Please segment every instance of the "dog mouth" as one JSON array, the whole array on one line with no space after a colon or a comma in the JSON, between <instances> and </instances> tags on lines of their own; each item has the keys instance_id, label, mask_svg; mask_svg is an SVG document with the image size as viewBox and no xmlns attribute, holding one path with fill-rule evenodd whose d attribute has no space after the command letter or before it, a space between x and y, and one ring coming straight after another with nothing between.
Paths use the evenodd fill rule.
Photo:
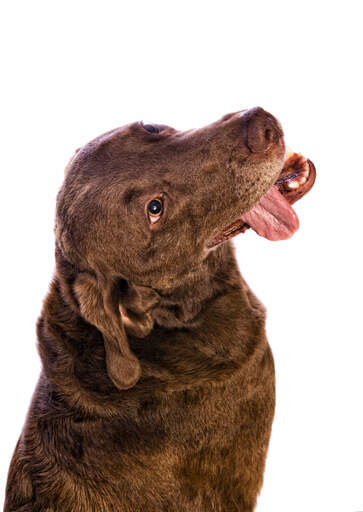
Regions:
<instances>
[{"instance_id":1,"label":"dog mouth","mask_svg":"<svg viewBox=\"0 0 363 512\"><path fill-rule=\"evenodd\" d=\"M296 232L299 227L299 221L297 215L291 205L308 193L314 184L316 177L316 172L314 164L308 159L297 153L288 152L285 163L279 176L275 183L253 208L227 227L211 240L207 245L208 248L212 248L229 239L251 228L259 235L274 241L288 239Z\"/></svg>"}]
</instances>

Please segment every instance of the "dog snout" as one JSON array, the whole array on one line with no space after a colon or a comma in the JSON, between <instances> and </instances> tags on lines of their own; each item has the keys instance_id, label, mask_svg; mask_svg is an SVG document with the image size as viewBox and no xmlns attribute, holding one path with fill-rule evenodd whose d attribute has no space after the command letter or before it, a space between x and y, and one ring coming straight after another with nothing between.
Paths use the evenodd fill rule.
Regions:
<instances>
[{"instance_id":1,"label":"dog snout","mask_svg":"<svg viewBox=\"0 0 363 512\"><path fill-rule=\"evenodd\" d=\"M276 119L270 114L260 107L255 107L243 112L242 117L246 127L246 144L252 153L258 153L266 152L273 144L277 142L283 134L281 127Z\"/></svg>"}]
</instances>

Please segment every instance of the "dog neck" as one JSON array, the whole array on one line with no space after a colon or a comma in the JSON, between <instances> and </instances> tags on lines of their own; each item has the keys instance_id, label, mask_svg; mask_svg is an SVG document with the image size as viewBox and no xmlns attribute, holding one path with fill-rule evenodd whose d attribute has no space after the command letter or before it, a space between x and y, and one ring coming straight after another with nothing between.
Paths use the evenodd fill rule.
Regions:
<instances>
[{"instance_id":1,"label":"dog neck","mask_svg":"<svg viewBox=\"0 0 363 512\"><path fill-rule=\"evenodd\" d=\"M61 396L73 408L82 408L83 412L105 414L118 413L126 397L191 388L204 382L217 382L225 380L242 368L247 359L258 353L258 346L264 338L264 310L247 286L239 273L232 246L228 242L210 253L199 273L186 276L179 286L168 290L157 290L160 299L150 312L153 322L150 332L144 338L128 335L131 350L140 361L142 370L141 377L136 386L125 391L117 389L108 377L106 369L104 341L101 332L82 317L77 301L71 292L74 267L60 267L52 283L37 326L39 351L43 364L44 374L51 389ZM250 332L258 333L253 337L248 336Z\"/></svg>"},{"instance_id":2,"label":"dog neck","mask_svg":"<svg viewBox=\"0 0 363 512\"><path fill-rule=\"evenodd\" d=\"M233 245L228 242L211 251L198 268L178 278L178 286L155 290L161 298L153 310L152 315L154 322L160 326L170 328L186 328L197 327L203 319L201 313L208 303L216 298L241 285L241 278L235 258Z\"/></svg>"}]
</instances>

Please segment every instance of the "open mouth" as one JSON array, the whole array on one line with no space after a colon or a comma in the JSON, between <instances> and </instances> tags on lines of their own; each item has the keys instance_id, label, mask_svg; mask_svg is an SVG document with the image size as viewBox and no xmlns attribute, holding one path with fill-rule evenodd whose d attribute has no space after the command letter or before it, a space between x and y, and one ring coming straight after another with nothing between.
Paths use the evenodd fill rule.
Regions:
<instances>
[{"instance_id":1,"label":"open mouth","mask_svg":"<svg viewBox=\"0 0 363 512\"><path fill-rule=\"evenodd\" d=\"M298 218L291 205L308 193L314 184L316 177L316 172L315 167L311 161L303 157L301 154L289 152L285 161L284 167L275 183L270 189L252 209L234 222L221 232L208 243L207 247L211 248L245 231L250 227L258 234L270 240L281 240L289 238L295 233L299 226Z\"/></svg>"}]
</instances>

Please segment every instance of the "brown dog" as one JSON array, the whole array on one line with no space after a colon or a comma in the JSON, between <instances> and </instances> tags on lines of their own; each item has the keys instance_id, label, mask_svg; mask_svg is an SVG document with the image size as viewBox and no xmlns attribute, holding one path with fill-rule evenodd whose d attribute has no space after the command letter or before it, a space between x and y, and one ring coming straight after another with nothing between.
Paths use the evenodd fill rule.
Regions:
<instances>
[{"instance_id":1,"label":"brown dog","mask_svg":"<svg viewBox=\"0 0 363 512\"><path fill-rule=\"evenodd\" d=\"M289 204L304 194L313 184L315 173L312 165L294 155L285 166L285 148L280 124L260 107L228 115L203 129L180 132L166 126L136 123L105 133L78 151L67 167L64 184L58 195L56 221L56 271L38 323L39 352L44 366L9 470L5 511L119 512L212 512L253 511L261 485L274 410L274 372L272 355L265 336L265 310L240 276L229 238L249 227L270 239L288 238L297 228L297 218Z\"/></svg>"}]
</instances>

